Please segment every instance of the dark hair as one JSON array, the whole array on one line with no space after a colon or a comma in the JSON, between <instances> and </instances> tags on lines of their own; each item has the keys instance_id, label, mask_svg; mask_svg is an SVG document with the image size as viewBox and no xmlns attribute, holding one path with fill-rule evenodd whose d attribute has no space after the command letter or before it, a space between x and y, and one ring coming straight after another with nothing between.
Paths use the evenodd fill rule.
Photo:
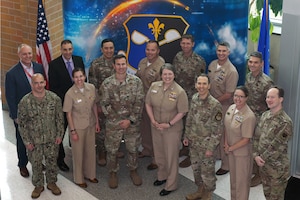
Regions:
<instances>
[{"instance_id":1,"label":"dark hair","mask_svg":"<svg viewBox=\"0 0 300 200\"><path fill-rule=\"evenodd\" d=\"M157 44L157 48L159 49L160 47L158 41L154 40L150 40L146 43L148 44L153 43Z\"/></svg>"},{"instance_id":2,"label":"dark hair","mask_svg":"<svg viewBox=\"0 0 300 200\"><path fill-rule=\"evenodd\" d=\"M61 43L61 46L65 44L72 44L72 41L67 39L65 41L64 39Z\"/></svg>"},{"instance_id":3,"label":"dark hair","mask_svg":"<svg viewBox=\"0 0 300 200\"><path fill-rule=\"evenodd\" d=\"M201 73L200 75L195 78L195 83L197 83L197 79L200 77L206 77L208 80L208 84L210 84L210 79L208 75L204 73Z\"/></svg>"},{"instance_id":4,"label":"dark hair","mask_svg":"<svg viewBox=\"0 0 300 200\"><path fill-rule=\"evenodd\" d=\"M114 43L112 39L111 38L107 38L103 40L102 39L101 45L101 49L103 47L104 43L111 42L112 42L114 46Z\"/></svg>"},{"instance_id":5,"label":"dark hair","mask_svg":"<svg viewBox=\"0 0 300 200\"><path fill-rule=\"evenodd\" d=\"M163 65L162 66L160 70L160 75L162 75L163 70L166 69L171 70L174 74L175 76L175 68L172 64L168 63L166 63Z\"/></svg>"},{"instance_id":6,"label":"dark hair","mask_svg":"<svg viewBox=\"0 0 300 200\"><path fill-rule=\"evenodd\" d=\"M278 96L280 97L284 97L284 89L279 86L276 85L271 87L270 88L269 90L273 88L277 89L278 91Z\"/></svg>"},{"instance_id":7,"label":"dark hair","mask_svg":"<svg viewBox=\"0 0 300 200\"><path fill-rule=\"evenodd\" d=\"M85 77L86 75L85 70L81 68L77 67L73 69L72 73L72 77L74 77L74 74L77 72L81 71Z\"/></svg>"},{"instance_id":8,"label":"dark hair","mask_svg":"<svg viewBox=\"0 0 300 200\"><path fill-rule=\"evenodd\" d=\"M251 57L255 57L260 59L261 63L263 61L263 57L261 52L256 51L252 52L249 56L249 59Z\"/></svg>"},{"instance_id":9,"label":"dark hair","mask_svg":"<svg viewBox=\"0 0 300 200\"><path fill-rule=\"evenodd\" d=\"M194 41L194 37L190 34L184 34L183 36L182 34L181 40L184 39L190 39L193 43Z\"/></svg>"},{"instance_id":10,"label":"dark hair","mask_svg":"<svg viewBox=\"0 0 300 200\"><path fill-rule=\"evenodd\" d=\"M122 58L125 58L127 64L127 59L125 55L121 54L117 54L119 55L115 55L113 58L113 62L115 65L115 61Z\"/></svg>"},{"instance_id":11,"label":"dark hair","mask_svg":"<svg viewBox=\"0 0 300 200\"><path fill-rule=\"evenodd\" d=\"M243 92L245 95L245 97L248 97L249 93L248 89L244 86L240 86L236 87L235 91L238 90L244 91Z\"/></svg>"},{"instance_id":12,"label":"dark hair","mask_svg":"<svg viewBox=\"0 0 300 200\"><path fill-rule=\"evenodd\" d=\"M219 43L218 42L217 48L219 46L223 46L227 47L228 50L230 50L230 44L228 42L224 41L223 41Z\"/></svg>"}]
</instances>

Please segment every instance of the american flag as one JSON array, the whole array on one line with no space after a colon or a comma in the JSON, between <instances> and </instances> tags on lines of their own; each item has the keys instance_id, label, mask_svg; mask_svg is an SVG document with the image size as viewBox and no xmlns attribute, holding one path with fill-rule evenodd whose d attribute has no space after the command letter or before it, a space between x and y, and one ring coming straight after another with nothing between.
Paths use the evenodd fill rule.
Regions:
<instances>
[{"instance_id":1,"label":"american flag","mask_svg":"<svg viewBox=\"0 0 300 200\"><path fill-rule=\"evenodd\" d=\"M46 77L46 79L47 83L48 83L48 71L49 67L48 65L49 63L52 59L52 48L50 40L48 27L45 12L43 5L42 0L39 0L38 3L37 25L36 47L36 50L37 62L43 65ZM48 88L48 84L47 85L47 89Z\"/></svg>"}]
</instances>

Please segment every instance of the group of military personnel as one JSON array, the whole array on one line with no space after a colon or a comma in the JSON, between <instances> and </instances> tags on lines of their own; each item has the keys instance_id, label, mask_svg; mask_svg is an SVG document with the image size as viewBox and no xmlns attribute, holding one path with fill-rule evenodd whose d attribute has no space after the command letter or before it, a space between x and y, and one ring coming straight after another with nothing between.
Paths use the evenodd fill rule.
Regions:
<instances>
[{"instance_id":1,"label":"group of military personnel","mask_svg":"<svg viewBox=\"0 0 300 200\"><path fill-rule=\"evenodd\" d=\"M228 173L229 169L228 159L223 147L224 143L223 124L223 119L228 107L232 104L233 93L237 86L239 76L236 69L229 59L230 51L230 45L226 42L222 42L218 44L216 49L217 59L211 62L207 69L207 75L205 74L206 70L206 62L201 56L196 54L193 50L195 43L192 35L183 35L180 42L181 51L177 53L173 61L176 70L175 77L175 81L186 91L190 104L190 110L185 120L186 126L184 131L183 142L184 146L188 146L191 151L187 156L186 160L191 159L192 168L194 172L195 182L199 187L197 192L186 196L187 199L211 199L211 195L206 195L214 191L215 187L216 179L214 171L215 159L221 158L222 162L221 168L215 174L220 175ZM271 109L265 100L270 98L266 93L270 90L278 90L277 98L283 100L282 88L276 89L272 88L273 82L267 75L262 72L263 61L261 52L254 52L250 54L248 61L249 72L246 77L245 85L249 91L249 95L247 103L255 114L258 122L264 123L261 117L263 113ZM145 95L153 82L160 80L159 70L165 62L163 58L159 55L160 51L158 41L148 41L145 51L146 57L140 61L136 75L141 79ZM150 170L157 168L153 154L153 148L150 127L151 126L149 118L143 107L139 134L141 135L142 150L138 154L139 159L146 156L153 157L152 162L147 168ZM276 179L272 181L266 181L266 173L263 179L265 195L267 199L271 196L278 195L283 194L275 191L283 191L276 189L271 189L270 184L274 187L274 182L284 190L287 182L287 177L280 180ZM90 72L98 70L98 73L90 73L89 78L91 80L95 77L90 74L103 76L101 68L106 67L106 73L110 69L108 64L112 57L105 57L105 50L102 46L102 64L93 62L90 69ZM274 171L270 172L254 162L253 171L255 175L251 181L251 186L255 186L261 183L260 171L268 171L267 176L274 175ZM287 142L292 134L292 126L290 118L286 115L284 115L285 120L279 123L283 132L289 131L283 136ZM278 153L285 159L287 159L286 152L287 145L285 141L280 144L276 142L276 148L271 144L272 148L270 154ZM256 160L257 153L264 142L260 140L260 131L261 126L258 126L255 132L254 143L254 159ZM267 166L273 166L272 170L276 170L279 163L274 163L275 160L271 159ZM264 128L264 134L270 136L263 136L270 139L274 133ZM285 166L284 172L288 174L288 163L283 160L280 163ZM112 50L113 42L109 41L110 50ZM285 121L287 129L282 128ZM101 85L98 81L96 87ZM113 74L114 70L109 72ZM131 123L137 123L136 120ZM272 126L273 122L268 124ZM184 164L186 167L190 164ZM201 179L205 176L205 180Z\"/></svg>"},{"instance_id":2,"label":"group of military personnel","mask_svg":"<svg viewBox=\"0 0 300 200\"><path fill-rule=\"evenodd\" d=\"M140 61L136 75L127 74L127 59L124 54L115 55L114 41L110 39L104 39L101 44L102 56L94 60L89 68L88 81L94 85L99 96L98 111L102 135L98 134L96 141L98 154L98 164L102 166L107 165L110 173L108 184L110 188L118 188L118 182L117 173L119 169L118 156L121 140L125 141L128 154L127 164L133 184L138 186L142 185L142 179L137 172L137 160L146 156L152 157L152 161L147 168L152 170L157 168L154 157L151 130L151 124L145 108L144 98L153 82L161 80L160 69L165 63L164 59L159 55L160 51L158 42L151 40L147 42L145 51L146 57ZM186 196L187 200L200 199L212 199L212 193L216 187L216 175L222 175L229 172L228 159L223 147L224 143L223 120L228 108L232 103L233 93L237 86L239 76L236 69L229 59L230 51L230 45L226 42L219 43L216 48L217 59L211 62L207 68L205 59L193 51L195 43L192 35L183 35L180 42L181 51L177 53L173 61L176 70L175 80L185 91L188 97L190 110L184 119L185 127L182 139L184 149L189 150L185 163L185 167L191 164L194 174L195 182L198 187L197 191ZM287 143L292 134L292 122L286 113L282 110L283 92L281 88L272 86L273 82L262 70L263 62L261 53L253 52L249 57L248 62L249 72L246 77L245 85L249 91L249 95L247 103L256 116L258 124L254 135L254 146L253 157L256 163L253 167L254 178L251 185L255 186L262 181L265 195L267 199L282 199L282 193L286 186L289 173L289 164L287 156ZM45 81L40 75L36 75L30 58L27 67L24 62L26 56L21 54L23 46L19 51L20 63L26 79L31 85L33 96L27 95L20 103L18 116L12 116L16 126L20 125L20 132L28 152L33 152L33 146L38 147L39 143L31 139L37 131L41 130L40 126L47 124L43 134L53 140L53 144L60 144L64 134L62 113L60 101L52 103L55 99L52 94L44 91ZM38 198L44 189L41 176L41 163L32 160L34 177L33 183L36 187L32 194L32 198ZM61 193L56 185L55 170L51 170L52 179L47 177L48 188L57 196ZM57 155L56 151L43 136L42 148L52 148L53 155ZM43 101L50 99L49 94L52 99L46 105L49 113L45 113L39 105ZM29 123L36 118L35 114L41 118L38 122L42 125L33 123L30 129L32 133L28 133ZM11 72L7 72L6 87L12 86ZM222 160L221 168L215 173L215 162L217 158ZM72 58L73 46L71 50L62 51L62 57L69 54ZM44 115L51 117L55 120L50 123ZM49 157L46 161L46 166L51 166L48 161L55 158ZM50 84L50 89L60 96L62 102L64 97L52 89ZM8 92L6 97L16 98ZM67 71L67 63L64 67L61 71ZM19 165L21 175L24 166ZM79 66L74 61L73 69ZM58 135L52 133L55 128ZM34 174L36 169L39 174ZM18 121L19 117L22 121Z\"/></svg>"}]
</instances>

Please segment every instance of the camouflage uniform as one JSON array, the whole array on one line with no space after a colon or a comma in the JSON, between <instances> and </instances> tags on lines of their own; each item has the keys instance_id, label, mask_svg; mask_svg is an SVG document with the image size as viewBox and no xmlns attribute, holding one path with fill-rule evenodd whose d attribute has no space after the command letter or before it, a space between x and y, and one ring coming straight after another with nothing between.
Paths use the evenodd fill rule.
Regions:
<instances>
[{"instance_id":1,"label":"camouflage uniform","mask_svg":"<svg viewBox=\"0 0 300 200\"><path fill-rule=\"evenodd\" d=\"M106 60L103 55L93 61L92 62L89 71L88 77L89 83L93 84L98 92L99 89L103 81L110 76L114 74L113 62L112 58L111 60ZM96 134L96 143L98 151L106 152L104 143L105 137L105 117L103 113L101 113L103 112L99 113L99 119L101 130L101 134Z\"/></svg>"},{"instance_id":2,"label":"camouflage uniform","mask_svg":"<svg viewBox=\"0 0 300 200\"><path fill-rule=\"evenodd\" d=\"M274 114L269 111L263 113L260 120L255 132L256 137L259 137L259 140L254 141L254 148L256 151L253 155L253 157L260 156L265 162L264 166L260 167L260 174L262 179L264 194L267 200L284 200L284 194L288 179L290 175L289 172L289 164L290 162L288 156L288 140L292 137L293 131L292 122L289 116L282 110L281 110Z\"/></svg>"},{"instance_id":3,"label":"camouflage uniform","mask_svg":"<svg viewBox=\"0 0 300 200\"><path fill-rule=\"evenodd\" d=\"M197 92L192 98L188 115L187 116L185 136L189 141L190 147L190 154L193 172L194 172L195 183L198 187L204 184L205 189L209 191L214 191L216 187L215 164L215 160L214 156L208 157L205 156L205 152L208 150L212 152L215 150L220 141L221 134L223 129L222 114L222 105L213 97L209 94L205 99L201 100Z\"/></svg>"},{"instance_id":4,"label":"camouflage uniform","mask_svg":"<svg viewBox=\"0 0 300 200\"><path fill-rule=\"evenodd\" d=\"M127 74L125 81L120 84L115 77L115 74L106 79L102 84L99 91L100 97L100 104L102 108L103 112L107 119L106 124L106 130L105 145L107 152L108 167L110 172L117 172L119 168L119 164L117 160L116 154L119 148L123 136L124 138L126 146L129 153L128 158L127 164L131 171L137 168L137 150L140 144L140 134L139 130L141 114L143 106L143 102L144 97L143 86L141 80L137 77L133 75ZM122 129L119 125L119 121L126 119L131 120L131 124L126 130Z\"/></svg>"},{"instance_id":5,"label":"camouflage uniform","mask_svg":"<svg viewBox=\"0 0 300 200\"><path fill-rule=\"evenodd\" d=\"M175 80L186 92L188 97L189 103L191 100L193 95L197 92L195 88L195 80L201 73L205 73L206 68L206 64L205 59L193 52L191 56L187 58L184 55L182 51L181 51L176 54L176 55L173 61L173 64L176 70L175 76Z\"/></svg>"},{"instance_id":6,"label":"camouflage uniform","mask_svg":"<svg viewBox=\"0 0 300 200\"><path fill-rule=\"evenodd\" d=\"M254 113L258 121L262 113L266 111L268 108L265 100L267 92L269 89L273 84L273 82L270 77L269 77L261 71L256 77L253 76L251 72L246 75L246 78L245 85L249 92L247 103L247 104L251 109Z\"/></svg>"},{"instance_id":7,"label":"camouflage uniform","mask_svg":"<svg viewBox=\"0 0 300 200\"><path fill-rule=\"evenodd\" d=\"M34 186L44 186L44 176L42 168L43 155L45 157L46 173L46 183L55 183L57 180L58 167L57 166L57 161L59 145L55 143L56 138L62 138L64 133L64 124L62 106L60 98L54 93L46 90L46 95L42 100L38 100L31 92L23 97L18 106L18 115L20 132L25 145L32 144L34 145L34 151L27 151L29 160L31 162L33 171L32 182Z\"/></svg>"},{"instance_id":8,"label":"camouflage uniform","mask_svg":"<svg viewBox=\"0 0 300 200\"><path fill-rule=\"evenodd\" d=\"M265 100L266 100L266 95L268 90L273 84L273 82L270 77L265 74L261 71L255 78L252 74L252 72L250 72L246 75L245 86L249 92L248 98L247 100L247 104L254 113L256 117L256 123L258 123L262 113L269 109L268 108L268 107ZM259 168L256 163L257 162L253 162L253 169L252 173L258 176L259 178ZM254 136L256 135L253 135L253 140L257 140L260 139ZM253 181L254 185L255 183L255 178Z\"/></svg>"}]
</instances>

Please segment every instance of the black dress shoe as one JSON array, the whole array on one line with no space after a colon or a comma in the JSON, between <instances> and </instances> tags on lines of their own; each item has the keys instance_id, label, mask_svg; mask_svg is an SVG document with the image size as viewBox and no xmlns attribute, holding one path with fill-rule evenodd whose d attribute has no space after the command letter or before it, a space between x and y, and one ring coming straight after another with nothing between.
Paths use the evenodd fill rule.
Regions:
<instances>
[{"instance_id":1,"label":"black dress shoe","mask_svg":"<svg viewBox=\"0 0 300 200\"><path fill-rule=\"evenodd\" d=\"M61 171L69 171L69 168L63 160L62 162L58 163L58 166Z\"/></svg>"},{"instance_id":2,"label":"black dress shoe","mask_svg":"<svg viewBox=\"0 0 300 200\"><path fill-rule=\"evenodd\" d=\"M164 189L160 191L162 192L159 193L160 196L164 196L168 195L173 191L169 191Z\"/></svg>"},{"instance_id":3,"label":"black dress shoe","mask_svg":"<svg viewBox=\"0 0 300 200\"><path fill-rule=\"evenodd\" d=\"M228 173L229 171L230 170L225 170L221 168L216 172L216 175L224 175Z\"/></svg>"},{"instance_id":4,"label":"black dress shoe","mask_svg":"<svg viewBox=\"0 0 300 200\"><path fill-rule=\"evenodd\" d=\"M29 177L29 173L26 167L20 167L20 175L23 177Z\"/></svg>"},{"instance_id":5,"label":"black dress shoe","mask_svg":"<svg viewBox=\"0 0 300 200\"><path fill-rule=\"evenodd\" d=\"M165 181L167 180L163 180L159 181L161 180L157 180L152 184L155 186L159 186L167 182Z\"/></svg>"}]
</instances>

